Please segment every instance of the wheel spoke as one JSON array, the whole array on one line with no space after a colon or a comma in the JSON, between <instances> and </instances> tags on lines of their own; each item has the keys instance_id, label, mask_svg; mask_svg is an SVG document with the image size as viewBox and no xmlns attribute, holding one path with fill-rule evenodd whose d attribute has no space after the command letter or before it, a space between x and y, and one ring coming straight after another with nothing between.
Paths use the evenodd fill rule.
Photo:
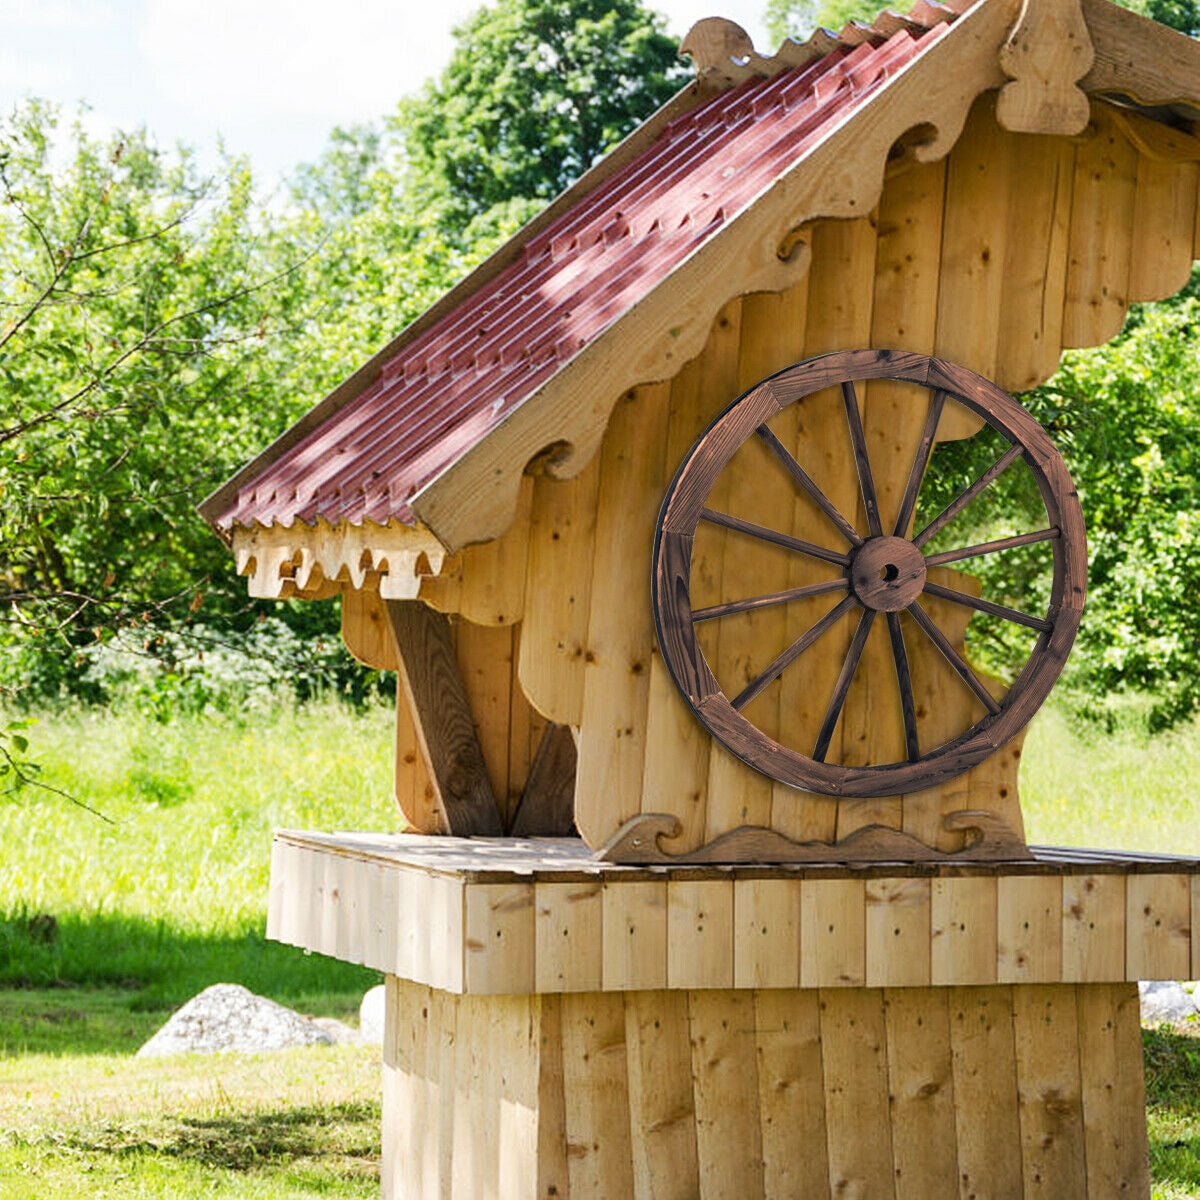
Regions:
<instances>
[{"instance_id":1,"label":"wheel spoke","mask_svg":"<svg viewBox=\"0 0 1200 1200\"><path fill-rule=\"evenodd\" d=\"M700 516L704 521L761 539L821 560L843 566L848 564L849 556L736 517L707 508L702 508Z\"/></svg>"},{"instance_id":2,"label":"wheel spoke","mask_svg":"<svg viewBox=\"0 0 1200 1200\"><path fill-rule=\"evenodd\" d=\"M757 426L757 432L776 455L797 484L803 489L840 531L850 544L856 547L862 544L863 540L854 527L827 497L767 425Z\"/></svg>"},{"instance_id":3,"label":"wheel spoke","mask_svg":"<svg viewBox=\"0 0 1200 1200\"><path fill-rule=\"evenodd\" d=\"M822 725L819 732L812 757L817 762L824 762L833 733L859 662L877 610L864 609L840 672Z\"/></svg>"},{"instance_id":4,"label":"wheel spoke","mask_svg":"<svg viewBox=\"0 0 1200 1200\"><path fill-rule=\"evenodd\" d=\"M907 754L909 762L918 762L920 757L915 708L915 704L907 655L903 639L900 621L899 612L887 612L887 618L900 695L905 732Z\"/></svg>"},{"instance_id":5,"label":"wheel spoke","mask_svg":"<svg viewBox=\"0 0 1200 1200\"><path fill-rule=\"evenodd\" d=\"M1014 445L939 515L939 516L911 540L919 548L932 538L988 486L1022 454L1021 445Z\"/></svg>"},{"instance_id":6,"label":"wheel spoke","mask_svg":"<svg viewBox=\"0 0 1200 1200\"><path fill-rule=\"evenodd\" d=\"M846 588L849 582L844 576L834 579L801 586L761 596L708 607L697 610L692 613L692 622L697 622L767 607L806 597L814 596Z\"/></svg>"},{"instance_id":7,"label":"wheel spoke","mask_svg":"<svg viewBox=\"0 0 1200 1200\"><path fill-rule=\"evenodd\" d=\"M1017 535L928 556L925 558L926 567L930 567L992 553L1019 546L1050 540L1060 536L1060 529L1055 526L1027 534Z\"/></svg>"},{"instance_id":8,"label":"wheel spoke","mask_svg":"<svg viewBox=\"0 0 1200 1200\"><path fill-rule=\"evenodd\" d=\"M976 696L991 715L1000 713L1000 706L988 690L938 627L921 607L919 602L915 602L906 609L942 654L950 666Z\"/></svg>"},{"instance_id":9,"label":"wheel spoke","mask_svg":"<svg viewBox=\"0 0 1200 1200\"><path fill-rule=\"evenodd\" d=\"M1051 622L990 601L942 586L927 580L924 589L926 593L1043 632L1049 632L1053 627Z\"/></svg>"},{"instance_id":10,"label":"wheel spoke","mask_svg":"<svg viewBox=\"0 0 1200 1200\"><path fill-rule=\"evenodd\" d=\"M921 482L925 472L946 398L946 393L939 389L934 392L926 422L917 448L904 495L901 502L893 536L904 537L914 511Z\"/></svg>"},{"instance_id":11,"label":"wheel spoke","mask_svg":"<svg viewBox=\"0 0 1200 1200\"><path fill-rule=\"evenodd\" d=\"M823 617L785 650L731 702L733 708L739 710L751 701L788 667L798 657L829 629L855 604L854 598L848 595Z\"/></svg>"},{"instance_id":12,"label":"wheel spoke","mask_svg":"<svg viewBox=\"0 0 1200 1200\"><path fill-rule=\"evenodd\" d=\"M867 520L870 534L877 537L882 535L877 497L856 392L852 381L842 382L842 392Z\"/></svg>"}]
</instances>

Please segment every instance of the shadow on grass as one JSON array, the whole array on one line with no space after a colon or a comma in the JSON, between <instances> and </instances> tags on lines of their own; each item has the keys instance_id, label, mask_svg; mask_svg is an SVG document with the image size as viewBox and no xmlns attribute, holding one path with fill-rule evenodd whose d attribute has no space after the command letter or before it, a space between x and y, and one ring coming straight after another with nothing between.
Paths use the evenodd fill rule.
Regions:
<instances>
[{"instance_id":1,"label":"shadow on grass","mask_svg":"<svg viewBox=\"0 0 1200 1200\"><path fill-rule=\"evenodd\" d=\"M148 1124L115 1125L72 1132L63 1141L75 1151L121 1157L156 1156L184 1160L206 1168L238 1172L277 1171L295 1163L318 1168L324 1173L348 1179L377 1177L380 1152L380 1107L378 1103L342 1103L250 1113L233 1113L207 1118L181 1117Z\"/></svg>"},{"instance_id":2,"label":"shadow on grass","mask_svg":"<svg viewBox=\"0 0 1200 1200\"><path fill-rule=\"evenodd\" d=\"M1155 1184L1174 1189L1168 1194L1195 1195L1200 1185L1200 1028L1192 1035L1178 1033L1165 1026L1143 1032L1151 1171Z\"/></svg>"},{"instance_id":3,"label":"shadow on grass","mask_svg":"<svg viewBox=\"0 0 1200 1200\"><path fill-rule=\"evenodd\" d=\"M218 933L183 929L169 923L117 914L32 914L18 911L0 914L0 1055L34 1051L66 1054L131 1052L161 1024L166 1014L212 983L233 982L301 1010L326 1015L345 1015L381 976L376 972L267 941L261 921Z\"/></svg>"}]
</instances>

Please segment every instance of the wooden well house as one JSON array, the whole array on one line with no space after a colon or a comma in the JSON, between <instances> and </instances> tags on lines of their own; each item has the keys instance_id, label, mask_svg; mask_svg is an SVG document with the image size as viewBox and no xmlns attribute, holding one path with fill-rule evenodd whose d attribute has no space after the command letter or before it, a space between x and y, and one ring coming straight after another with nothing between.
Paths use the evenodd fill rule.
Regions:
<instances>
[{"instance_id":1,"label":"wooden well house","mask_svg":"<svg viewBox=\"0 0 1200 1200\"><path fill-rule=\"evenodd\" d=\"M396 784L403 834L279 832L272 867L270 936L387 973L383 1190L386 1197L1146 1197L1149 1192L1136 983L1200 975L1198 863L1180 858L1027 847L1017 791L1022 728L1053 686L1079 622L1087 583L1083 512L1053 441L1010 395L1048 379L1066 347L1098 346L1118 333L1131 302L1171 296L1200 255L1200 45L1103 0L922 2L761 58L737 26L710 18L687 35L696 79L520 233L204 504L258 597L341 598L346 645L367 664L398 671ZM1006 471L1023 471L1045 521L979 534L991 488ZM921 495L947 445L970 438L991 455L938 512ZM1026 555L1029 597L989 598L968 569L985 554ZM984 674L968 630L995 621L1024 664L1003 682Z\"/></svg>"}]
</instances>

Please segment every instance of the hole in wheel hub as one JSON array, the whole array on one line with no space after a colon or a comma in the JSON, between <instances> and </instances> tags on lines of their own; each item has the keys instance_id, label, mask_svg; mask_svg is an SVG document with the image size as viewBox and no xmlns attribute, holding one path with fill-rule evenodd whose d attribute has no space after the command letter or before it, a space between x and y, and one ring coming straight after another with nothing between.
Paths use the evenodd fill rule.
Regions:
<instances>
[{"instance_id":1,"label":"hole in wheel hub","mask_svg":"<svg viewBox=\"0 0 1200 1200\"><path fill-rule=\"evenodd\" d=\"M850 585L858 601L865 607L880 611L899 611L907 607L920 595L925 583L925 560L919 549L906 539L895 537L876 537L868 540L854 552L848 570Z\"/></svg>"}]
</instances>

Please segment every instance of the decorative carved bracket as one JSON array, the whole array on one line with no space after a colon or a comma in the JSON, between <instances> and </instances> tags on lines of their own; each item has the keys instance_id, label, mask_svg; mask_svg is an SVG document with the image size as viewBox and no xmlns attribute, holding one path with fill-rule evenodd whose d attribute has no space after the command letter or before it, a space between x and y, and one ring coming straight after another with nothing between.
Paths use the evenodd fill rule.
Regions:
<instances>
[{"instance_id":1,"label":"decorative carved bracket","mask_svg":"<svg viewBox=\"0 0 1200 1200\"><path fill-rule=\"evenodd\" d=\"M1093 66L1095 53L1079 0L1024 0L1022 11L999 54L1000 67L1013 80L1002 88L997 102L997 119L1008 131L1070 136L1083 132L1089 120L1089 100L1078 84Z\"/></svg>"},{"instance_id":2,"label":"decorative carved bracket","mask_svg":"<svg viewBox=\"0 0 1200 1200\"><path fill-rule=\"evenodd\" d=\"M659 839L679 836L679 820L668 814L643 814L626 822L596 854L599 860L628 864L804 863L833 862L942 862L1026 860L1034 857L1022 839L999 817L987 811L963 810L943 817L943 828L967 834L968 844L956 852L940 852L902 831L877 825L863 827L835 844L817 841L795 842L774 830L758 826L742 826L689 853L671 854L661 848Z\"/></svg>"}]
</instances>

